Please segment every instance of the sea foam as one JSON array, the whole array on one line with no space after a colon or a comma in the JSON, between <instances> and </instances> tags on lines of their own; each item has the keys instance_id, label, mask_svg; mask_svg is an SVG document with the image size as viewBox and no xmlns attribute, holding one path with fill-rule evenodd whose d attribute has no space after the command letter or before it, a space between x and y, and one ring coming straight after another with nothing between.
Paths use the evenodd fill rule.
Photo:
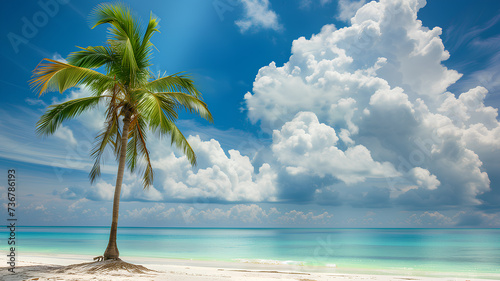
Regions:
<instances>
[{"instance_id":1,"label":"sea foam","mask_svg":"<svg viewBox=\"0 0 500 281\"><path fill-rule=\"evenodd\" d=\"M260 264L279 265L293 265L304 266L306 262L300 261L296 261L288 260L284 261L280 260L260 259L244 259L238 258L232 260L243 263Z\"/></svg>"}]
</instances>

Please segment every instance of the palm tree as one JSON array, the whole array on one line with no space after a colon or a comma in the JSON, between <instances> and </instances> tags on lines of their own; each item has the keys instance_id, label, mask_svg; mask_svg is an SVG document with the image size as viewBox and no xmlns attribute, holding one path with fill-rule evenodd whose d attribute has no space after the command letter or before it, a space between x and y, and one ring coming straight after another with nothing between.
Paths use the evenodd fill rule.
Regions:
<instances>
[{"instance_id":1,"label":"palm tree","mask_svg":"<svg viewBox=\"0 0 500 281\"><path fill-rule=\"evenodd\" d=\"M118 169L113 204L112 220L108 245L103 255L104 259L119 259L119 253L116 242L117 238L117 227L121 189L125 166L132 172L138 170L142 175L144 189L153 184L153 171L149 152L146 145L148 128L160 136L170 135L171 142L184 152L192 165L196 165L196 157L193 150L174 122L178 119L178 109L185 109L189 112L195 113L212 122L212 116L206 105L201 99L201 95L190 78L182 73L154 76L149 70L153 44L149 41L153 34L158 31L158 19L151 14L147 27L142 31L137 20L131 13L130 9L122 4L101 4L95 9L94 14L96 22L93 28L102 24L109 24L109 38L104 46L90 46L70 54L67 59L67 63L49 59L45 59L35 68L31 85L39 95L57 90L61 93L70 88L77 86L86 87L91 92L89 96L75 99L56 105L51 105L37 123L37 133L41 135L49 135L54 133L63 121L76 117L86 111L94 109L101 103L106 107L104 128L97 136L91 155L95 161L89 175L92 184L100 175L101 158L108 147L112 149L118 161ZM105 73L94 70L103 67Z\"/></svg>"}]
</instances>

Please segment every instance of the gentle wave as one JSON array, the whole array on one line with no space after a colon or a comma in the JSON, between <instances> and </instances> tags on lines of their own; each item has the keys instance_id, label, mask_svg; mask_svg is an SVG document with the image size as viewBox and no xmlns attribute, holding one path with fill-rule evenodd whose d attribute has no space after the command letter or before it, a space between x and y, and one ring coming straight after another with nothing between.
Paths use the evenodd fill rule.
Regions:
<instances>
[{"instance_id":1,"label":"gentle wave","mask_svg":"<svg viewBox=\"0 0 500 281\"><path fill-rule=\"evenodd\" d=\"M232 260L234 261L242 263L258 264L273 265L290 265L303 266L310 265L303 261L284 260L259 259L247 259L238 258ZM335 268L338 266L335 264L327 264L323 267Z\"/></svg>"},{"instance_id":2,"label":"gentle wave","mask_svg":"<svg viewBox=\"0 0 500 281\"><path fill-rule=\"evenodd\" d=\"M259 264L278 265L295 265L304 266L306 262L300 261L294 261L290 260L284 261L279 260L259 259L244 259L238 258L232 260L243 263Z\"/></svg>"}]
</instances>

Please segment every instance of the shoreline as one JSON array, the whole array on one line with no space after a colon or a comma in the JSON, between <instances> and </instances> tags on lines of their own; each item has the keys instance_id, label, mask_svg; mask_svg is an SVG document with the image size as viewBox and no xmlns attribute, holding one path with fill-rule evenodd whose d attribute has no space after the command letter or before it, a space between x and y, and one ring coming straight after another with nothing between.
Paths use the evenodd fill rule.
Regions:
<instances>
[{"instance_id":1,"label":"shoreline","mask_svg":"<svg viewBox=\"0 0 500 281\"><path fill-rule=\"evenodd\" d=\"M383 270L372 272L362 269L319 268L307 266L280 264L264 264L240 262L227 262L154 258L130 257L124 256L123 261L144 266L157 272L145 274L132 274L126 271L113 272L98 275L100 280L184 280L189 281L222 280L284 280L311 281L336 280L366 280L383 281L387 280L444 281L488 281L499 280L494 274L476 274L468 276L461 276L451 273L432 273L421 275L414 271L406 271L402 268L396 272L389 270ZM93 256L84 255L53 254L49 255L38 253L24 253L19 255L16 262L15 273L7 272L8 267L0 267L4 272L2 280L55 280L91 280L97 276L86 272L55 273L54 270L68 265L92 262Z\"/></svg>"}]
</instances>

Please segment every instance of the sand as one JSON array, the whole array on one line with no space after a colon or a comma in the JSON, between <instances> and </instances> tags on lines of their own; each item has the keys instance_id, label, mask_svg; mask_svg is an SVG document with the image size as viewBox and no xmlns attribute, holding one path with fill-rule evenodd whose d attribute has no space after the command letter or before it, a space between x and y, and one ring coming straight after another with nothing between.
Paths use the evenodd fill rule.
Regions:
<instances>
[{"instance_id":1,"label":"sand","mask_svg":"<svg viewBox=\"0 0 500 281\"><path fill-rule=\"evenodd\" d=\"M204 281L219 280L268 281L284 280L303 281L345 280L354 281L368 280L377 281L403 281L407 280L426 281L465 281L494 280L492 279L484 279L445 277L430 277L386 275L351 274L331 272L312 272L300 267L285 267L277 265L250 265L239 263L231 263L205 262L182 260L148 259L131 258L127 259L122 257L125 261L137 265L142 265L146 268L134 267L127 269L109 270L109 261L93 263L91 256L67 255L54 255L50 256L39 254L20 255L16 261L15 274L7 271L8 267L1 267L0 280L36 280L40 281L45 280L135 280L139 281L162 280Z\"/></svg>"}]
</instances>

